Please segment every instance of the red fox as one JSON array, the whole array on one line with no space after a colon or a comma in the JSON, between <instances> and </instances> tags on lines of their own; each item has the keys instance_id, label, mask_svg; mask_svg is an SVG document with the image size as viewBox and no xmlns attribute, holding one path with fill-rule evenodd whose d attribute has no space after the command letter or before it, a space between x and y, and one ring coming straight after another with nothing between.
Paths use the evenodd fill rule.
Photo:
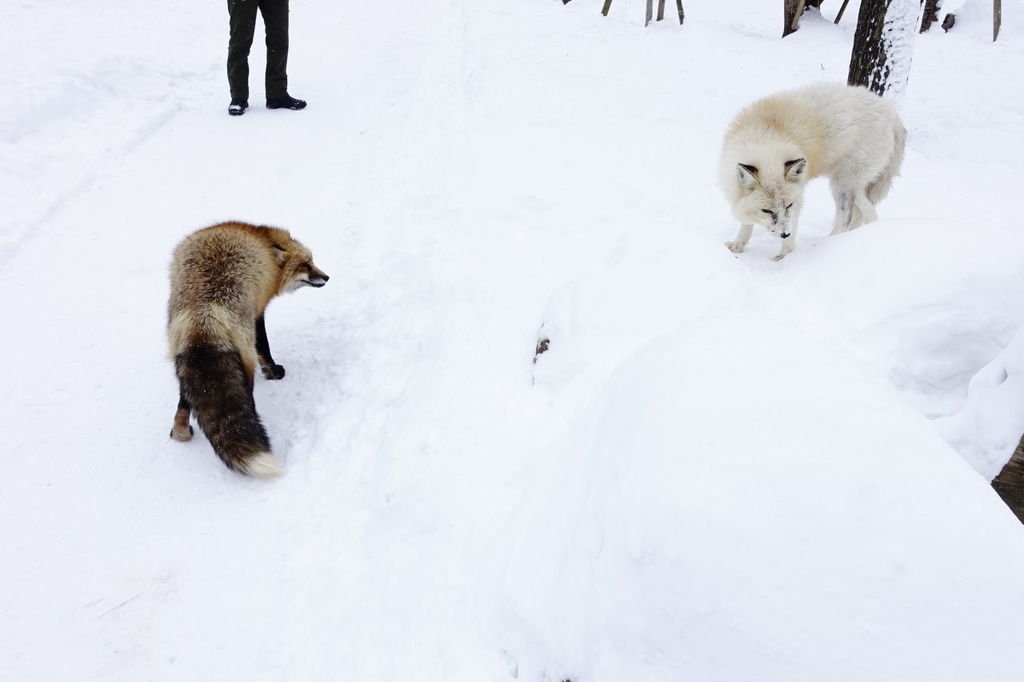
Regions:
<instances>
[{"instance_id":1,"label":"red fox","mask_svg":"<svg viewBox=\"0 0 1024 682\"><path fill-rule=\"evenodd\" d=\"M280 294L304 286L323 287L330 278L313 263L310 251L283 229L228 222L198 230L184 239L175 249L170 270L171 290L168 306L168 340L181 392L170 437L181 442L190 440L194 432L189 422L192 411L219 458L231 469L251 476L270 477L284 473L271 454L269 439L255 409L253 394L254 373L257 362L265 378L273 380L284 378L285 370L272 359L263 314L270 300Z\"/></svg>"}]
</instances>

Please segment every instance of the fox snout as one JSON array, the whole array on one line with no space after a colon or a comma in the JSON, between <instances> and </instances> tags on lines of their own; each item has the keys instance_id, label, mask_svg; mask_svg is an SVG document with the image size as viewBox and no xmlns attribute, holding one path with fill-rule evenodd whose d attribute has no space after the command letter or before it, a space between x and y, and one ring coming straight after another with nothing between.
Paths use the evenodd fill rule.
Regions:
<instances>
[{"instance_id":1,"label":"fox snout","mask_svg":"<svg viewBox=\"0 0 1024 682\"><path fill-rule=\"evenodd\" d=\"M321 270L311 262L305 262L298 266L290 279L290 283L287 290L293 291L305 286L310 286L316 288L320 288L324 286L330 278L326 273Z\"/></svg>"},{"instance_id":2,"label":"fox snout","mask_svg":"<svg viewBox=\"0 0 1024 682\"><path fill-rule=\"evenodd\" d=\"M311 286L318 288L322 287L327 283L330 278L327 274L317 268L313 267L305 281Z\"/></svg>"}]
</instances>

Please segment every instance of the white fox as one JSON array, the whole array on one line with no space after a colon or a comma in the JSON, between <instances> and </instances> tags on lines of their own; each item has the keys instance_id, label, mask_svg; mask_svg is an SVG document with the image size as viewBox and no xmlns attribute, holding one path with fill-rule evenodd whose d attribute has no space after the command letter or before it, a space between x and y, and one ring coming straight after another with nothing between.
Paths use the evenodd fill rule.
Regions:
<instances>
[{"instance_id":1,"label":"white fox","mask_svg":"<svg viewBox=\"0 0 1024 682\"><path fill-rule=\"evenodd\" d=\"M806 181L822 175L829 176L836 207L832 235L852 229L877 218L875 205L888 194L893 178L898 175L905 148L906 131L892 106L865 88L834 84L817 84L760 99L741 111L727 130L721 155L720 183L741 226L735 239L725 244L735 253L744 251L756 223L782 238L781 250L774 260L780 260L794 249Z\"/></svg>"}]
</instances>

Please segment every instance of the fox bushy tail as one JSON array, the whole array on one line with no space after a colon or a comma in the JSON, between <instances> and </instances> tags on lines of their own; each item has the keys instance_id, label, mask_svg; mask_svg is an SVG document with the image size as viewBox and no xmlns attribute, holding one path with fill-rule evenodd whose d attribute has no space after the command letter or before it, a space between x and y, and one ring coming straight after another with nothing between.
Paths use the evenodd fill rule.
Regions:
<instances>
[{"instance_id":1,"label":"fox bushy tail","mask_svg":"<svg viewBox=\"0 0 1024 682\"><path fill-rule=\"evenodd\" d=\"M876 206L888 193L892 185L893 179L898 175L904 156L907 134L905 127L897 121L894 128L895 140L894 148L888 164L880 176L866 187L866 197Z\"/></svg>"},{"instance_id":2,"label":"fox bushy tail","mask_svg":"<svg viewBox=\"0 0 1024 682\"><path fill-rule=\"evenodd\" d=\"M188 348L175 357L175 367L183 397L190 403L199 425L216 453L229 468L244 474L260 477L271 477L283 473L271 453L269 439L256 411L255 404L245 373L241 358L237 351L211 346L196 346Z\"/></svg>"}]
</instances>

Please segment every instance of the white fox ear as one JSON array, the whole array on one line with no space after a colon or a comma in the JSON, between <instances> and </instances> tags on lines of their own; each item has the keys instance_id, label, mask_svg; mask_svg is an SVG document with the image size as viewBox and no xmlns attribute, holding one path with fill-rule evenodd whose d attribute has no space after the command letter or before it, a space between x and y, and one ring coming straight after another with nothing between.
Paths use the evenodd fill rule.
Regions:
<instances>
[{"instance_id":1,"label":"white fox ear","mask_svg":"<svg viewBox=\"0 0 1024 682\"><path fill-rule=\"evenodd\" d=\"M744 189L751 190L758 184L758 170L755 166L739 163L737 166L737 178Z\"/></svg>"},{"instance_id":2,"label":"white fox ear","mask_svg":"<svg viewBox=\"0 0 1024 682\"><path fill-rule=\"evenodd\" d=\"M788 182L798 182L803 176L807 167L807 162L805 157L785 162L785 177Z\"/></svg>"}]
</instances>

